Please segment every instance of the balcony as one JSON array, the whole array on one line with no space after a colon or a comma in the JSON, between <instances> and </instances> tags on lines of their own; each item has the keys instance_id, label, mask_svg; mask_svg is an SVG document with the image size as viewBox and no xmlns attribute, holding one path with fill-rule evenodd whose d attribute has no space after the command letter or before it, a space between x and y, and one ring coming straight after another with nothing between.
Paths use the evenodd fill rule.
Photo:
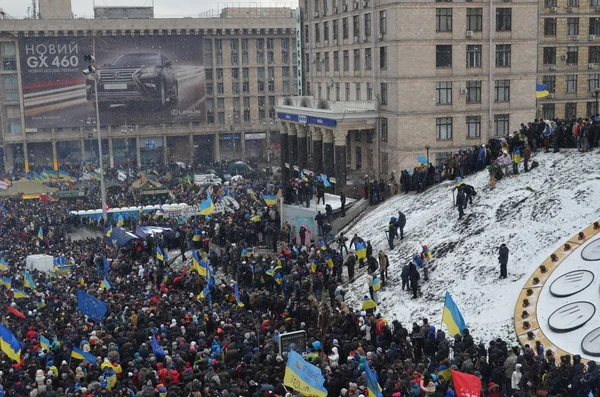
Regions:
<instances>
[{"instance_id":1,"label":"balcony","mask_svg":"<svg viewBox=\"0 0 600 397\"><path fill-rule=\"evenodd\" d=\"M376 101L333 101L321 100L310 97L279 97L277 100L276 112L286 114L291 114L336 120L338 123L343 122L358 123L372 125L376 120L378 113L378 106ZM289 119L289 116L282 116L281 119Z\"/></svg>"}]
</instances>

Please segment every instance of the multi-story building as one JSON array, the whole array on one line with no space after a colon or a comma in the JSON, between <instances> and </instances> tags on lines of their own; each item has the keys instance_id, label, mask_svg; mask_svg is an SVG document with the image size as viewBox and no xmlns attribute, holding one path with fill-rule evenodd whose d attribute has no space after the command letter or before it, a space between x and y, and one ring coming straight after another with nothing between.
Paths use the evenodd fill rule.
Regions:
<instances>
[{"instance_id":1,"label":"multi-story building","mask_svg":"<svg viewBox=\"0 0 600 397\"><path fill-rule=\"evenodd\" d=\"M277 109L281 130L283 164L335 176L338 183L369 176L387 178L392 171L417 166L416 155L442 160L450 152L485 143L492 137L505 135L519 129L520 123L532 120L536 114L535 84L536 76L537 26L531 22L537 20L538 2L531 0L454 1L362 0L302 0L301 5L301 29L305 87L303 94L308 97L281 98Z\"/></svg>"},{"instance_id":2,"label":"multi-story building","mask_svg":"<svg viewBox=\"0 0 600 397\"><path fill-rule=\"evenodd\" d=\"M66 162L96 162L98 158L96 103L97 94L104 163L113 166L175 161L204 163L220 158L269 160L267 154L279 155L279 136L274 110L277 99L297 92L296 32L295 11L288 8L229 8L200 18L152 19L152 13L139 12L130 18L71 19L70 1L62 0L60 8L46 9L51 2L55 8L59 2L40 1L40 15L48 19L0 19L0 55L2 59L0 74L0 109L3 163L5 167L56 166ZM90 65L84 59L85 55L95 55L95 61Z\"/></svg>"},{"instance_id":3,"label":"multi-story building","mask_svg":"<svg viewBox=\"0 0 600 397\"><path fill-rule=\"evenodd\" d=\"M538 101L541 106L541 117L547 119L556 118L570 118L598 114L598 94L600 75L600 0L540 0L540 18L539 23L540 41L538 58L539 62L539 82L547 85L550 95Z\"/></svg>"}]
</instances>

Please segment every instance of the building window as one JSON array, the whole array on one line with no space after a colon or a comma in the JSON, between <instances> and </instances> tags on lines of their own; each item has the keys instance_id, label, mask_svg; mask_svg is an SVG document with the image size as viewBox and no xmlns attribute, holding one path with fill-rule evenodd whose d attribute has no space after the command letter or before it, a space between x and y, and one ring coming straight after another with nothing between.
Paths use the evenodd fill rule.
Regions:
<instances>
[{"instance_id":1,"label":"building window","mask_svg":"<svg viewBox=\"0 0 600 397\"><path fill-rule=\"evenodd\" d=\"M326 42L328 42L329 38L329 22L327 21L323 23L323 40Z\"/></svg>"},{"instance_id":2,"label":"building window","mask_svg":"<svg viewBox=\"0 0 600 397\"><path fill-rule=\"evenodd\" d=\"M481 134L481 116L467 116L466 119L467 134L467 138L479 138Z\"/></svg>"},{"instance_id":3,"label":"building window","mask_svg":"<svg viewBox=\"0 0 600 397\"><path fill-rule=\"evenodd\" d=\"M510 80L496 80L495 83L495 101L498 102L506 102L510 101Z\"/></svg>"},{"instance_id":4,"label":"building window","mask_svg":"<svg viewBox=\"0 0 600 397\"><path fill-rule=\"evenodd\" d=\"M366 83L367 90L366 94L367 96L367 100L373 100L373 83L369 82Z\"/></svg>"},{"instance_id":5,"label":"building window","mask_svg":"<svg viewBox=\"0 0 600 397\"><path fill-rule=\"evenodd\" d=\"M218 83L217 86L217 95L223 95L224 93L224 87L223 83Z\"/></svg>"},{"instance_id":6,"label":"building window","mask_svg":"<svg viewBox=\"0 0 600 397\"><path fill-rule=\"evenodd\" d=\"M353 53L354 57L354 71L360 71L360 49L354 49Z\"/></svg>"},{"instance_id":7,"label":"building window","mask_svg":"<svg viewBox=\"0 0 600 397\"><path fill-rule=\"evenodd\" d=\"M372 68L372 49L370 48L365 48L365 69L367 70L371 70Z\"/></svg>"},{"instance_id":8,"label":"building window","mask_svg":"<svg viewBox=\"0 0 600 397\"><path fill-rule=\"evenodd\" d=\"M452 104L452 81L447 81L443 82L436 82L436 104L441 105Z\"/></svg>"},{"instance_id":9,"label":"building window","mask_svg":"<svg viewBox=\"0 0 600 397\"><path fill-rule=\"evenodd\" d=\"M586 108L587 112L586 114L588 117L595 116L598 114L598 110L596 104L596 102L587 102L586 104Z\"/></svg>"},{"instance_id":10,"label":"building window","mask_svg":"<svg viewBox=\"0 0 600 397\"><path fill-rule=\"evenodd\" d=\"M509 114L497 114L499 115L494 115L494 136L498 136L500 137L507 136L509 133Z\"/></svg>"},{"instance_id":11,"label":"building window","mask_svg":"<svg viewBox=\"0 0 600 397\"><path fill-rule=\"evenodd\" d=\"M220 109L224 109L225 107L225 103L224 98L217 98L217 108Z\"/></svg>"},{"instance_id":12,"label":"building window","mask_svg":"<svg viewBox=\"0 0 600 397\"><path fill-rule=\"evenodd\" d=\"M590 0L590 6L593 7L600 6L600 0Z\"/></svg>"},{"instance_id":13,"label":"building window","mask_svg":"<svg viewBox=\"0 0 600 397\"><path fill-rule=\"evenodd\" d=\"M569 103L565 103L565 120L569 120L573 119L577 117L577 103L575 102L571 102Z\"/></svg>"},{"instance_id":14,"label":"building window","mask_svg":"<svg viewBox=\"0 0 600 397\"><path fill-rule=\"evenodd\" d=\"M383 175L387 175L388 173L388 161L389 163L388 157L388 153L386 152L382 152L380 153L381 163L381 174Z\"/></svg>"},{"instance_id":15,"label":"building window","mask_svg":"<svg viewBox=\"0 0 600 397\"><path fill-rule=\"evenodd\" d=\"M374 157L373 153L373 149L369 148L367 148L367 165L368 169L373 169L373 157Z\"/></svg>"},{"instance_id":16,"label":"building window","mask_svg":"<svg viewBox=\"0 0 600 397\"><path fill-rule=\"evenodd\" d=\"M213 95L213 85L211 84L207 84L206 87L206 95L211 96Z\"/></svg>"},{"instance_id":17,"label":"building window","mask_svg":"<svg viewBox=\"0 0 600 397\"><path fill-rule=\"evenodd\" d=\"M436 32L452 32L452 8L436 8Z\"/></svg>"},{"instance_id":18,"label":"building window","mask_svg":"<svg viewBox=\"0 0 600 397\"><path fill-rule=\"evenodd\" d=\"M387 142L388 140L388 119L384 117L380 118L380 134L381 132L380 140L383 142Z\"/></svg>"},{"instance_id":19,"label":"building window","mask_svg":"<svg viewBox=\"0 0 600 397\"><path fill-rule=\"evenodd\" d=\"M332 20L332 30L333 40L337 40L338 38L338 20L334 20L333 22Z\"/></svg>"},{"instance_id":20,"label":"building window","mask_svg":"<svg viewBox=\"0 0 600 397\"><path fill-rule=\"evenodd\" d=\"M340 83L336 83L335 86L335 95L336 101L340 101Z\"/></svg>"},{"instance_id":21,"label":"building window","mask_svg":"<svg viewBox=\"0 0 600 397\"><path fill-rule=\"evenodd\" d=\"M17 106L5 106L6 113L6 117L8 128L8 134L18 134L22 133L21 116L20 108Z\"/></svg>"},{"instance_id":22,"label":"building window","mask_svg":"<svg viewBox=\"0 0 600 397\"><path fill-rule=\"evenodd\" d=\"M324 58L325 72L329 72L330 70L330 57L329 52L325 52L324 54Z\"/></svg>"},{"instance_id":23,"label":"building window","mask_svg":"<svg viewBox=\"0 0 600 397\"><path fill-rule=\"evenodd\" d=\"M554 119L555 115L555 104L553 103L545 103L543 104L542 105L542 117L547 120L549 120Z\"/></svg>"},{"instance_id":24,"label":"building window","mask_svg":"<svg viewBox=\"0 0 600 397\"><path fill-rule=\"evenodd\" d=\"M2 58L3 70L12 71L16 70L16 46L14 42L4 42L0 44L0 50ZM19 128L20 130L20 125Z\"/></svg>"},{"instance_id":25,"label":"building window","mask_svg":"<svg viewBox=\"0 0 600 397\"><path fill-rule=\"evenodd\" d=\"M566 63L572 65L576 65L578 62L578 47L576 46L569 46L567 49L567 56Z\"/></svg>"},{"instance_id":26,"label":"building window","mask_svg":"<svg viewBox=\"0 0 600 397\"><path fill-rule=\"evenodd\" d=\"M482 45L467 45L466 50L466 68L481 68L482 50Z\"/></svg>"},{"instance_id":27,"label":"building window","mask_svg":"<svg viewBox=\"0 0 600 397\"><path fill-rule=\"evenodd\" d=\"M343 54L344 60L343 58L344 66L344 71L349 71L350 69L349 52L349 50L344 50Z\"/></svg>"},{"instance_id":28,"label":"building window","mask_svg":"<svg viewBox=\"0 0 600 397\"><path fill-rule=\"evenodd\" d=\"M381 105L387 105L388 101L388 94L387 83L383 82L381 84L380 82L381 100Z\"/></svg>"},{"instance_id":29,"label":"building window","mask_svg":"<svg viewBox=\"0 0 600 397\"><path fill-rule=\"evenodd\" d=\"M600 18L590 18L589 21L589 34L592 35L600 35Z\"/></svg>"},{"instance_id":30,"label":"building window","mask_svg":"<svg viewBox=\"0 0 600 397\"><path fill-rule=\"evenodd\" d=\"M511 44L501 44L496 46L496 67L511 67Z\"/></svg>"},{"instance_id":31,"label":"building window","mask_svg":"<svg viewBox=\"0 0 600 397\"><path fill-rule=\"evenodd\" d=\"M579 18L567 18L567 35L571 36L580 34L579 33Z\"/></svg>"},{"instance_id":32,"label":"building window","mask_svg":"<svg viewBox=\"0 0 600 397\"><path fill-rule=\"evenodd\" d=\"M469 103L481 103L481 81L467 81L466 83L467 95L466 102Z\"/></svg>"},{"instance_id":33,"label":"building window","mask_svg":"<svg viewBox=\"0 0 600 397\"><path fill-rule=\"evenodd\" d=\"M547 36L555 36L556 34L556 18L544 18L544 35Z\"/></svg>"},{"instance_id":34,"label":"building window","mask_svg":"<svg viewBox=\"0 0 600 397\"><path fill-rule=\"evenodd\" d=\"M436 45L436 67L441 68L452 67L452 45Z\"/></svg>"},{"instance_id":35,"label":"building window","mask_svg":"<svg viewBox=\"0 0 600 397\"><path fill-rule=\"evenodd\" d=\"M359 17L360 16L356 15L354 16L353 17L353 36L355 37L359 37L360 33L360 26Z\"/></svg>"},{"instance_id":36,"label":"building window","mask_svg":"<svg viewBox=\"0 0 600 397\"><path fill-rule=\"evenodd\" d=\"M367 13L365 14L364 15L364 30L366 38L371 36L371 28L372 30L371 23L371 13Z\"/></svg>"},{"instance_id":37,"label":"building window","mask_svg":"<svg viewBox=\"0 0 600 397\"><path fill-rule=\"evenodd\" d=\"M343 31L343 39L348 39L349 33L348 18L344 18L342 19Z\"/></svg>"},{"instance_id":38,"label":"building window","mask_svg":"<svg viewBox=\"0 0 600 397\"><path fill-rule=\"evenodd\" d=\"M320 53L316 53L316 71L320 72L322 69L321 55Z\"/></svg>"},{"instance_id":39,"label":"building window","mask_svg":"<svg viewBox=\"0 0 600 397\"><path fill-rule=\"evenodd\" d=\"M18 83L16 74L8 74L2 76L3 98L5 102L19 102L19 94Z\"/></svg>"},{"instance_id":40,"label":"building window","mask_svg":"<svg viewBox=\"0 0 600 397\"><path fill-rule=\"evenodd\" d=\"M339 71L339 51L334 51L334 60L333 58L334 66L334 71Z\"/></svg>"},{"instance_id":41,"label":"building window","mask_svg":"<svg viewBox=\"0 0 600 397\"><path fill-rule=\"evenodd\" d=\"M554 75L546 75L544 76L543 77L543 84L545 84L549 93L555 93L556 81L556 76Z\"/></svg>"},{"instance_id":42,"label":"building window","mask_svg":"<svg viewBox=\"0 0 600 397\"><path fill-rule=\"evenodd\" d=\"M577 77L579 77L575 74L571 74L566 76L566 93L576 93L577 91Z\"/></svg>"},{"instance_id":43,"label":"building window","mask_svg":"<svg viewBox=\"0 0 600 397\"><path fill-rule=\"evenodd\" d=\"M220 52L218 52L215 57L215 65L218 66L222 66L223 64L223 60L222 53Z\"/></svg>"},{"instance_id":44,"label":"building window","mask_svg":"<svg viewBox=\"0 0 600 397\"><path fill-rule=\"evenodd\" d=\"M567 6L570 7L579 7L579 0L568 0L567 2Z\"/></svg>"},{"instance_id":45,"label":"building window","mask_svg":"<svg viewBox=\"0 0 600 397\"><path fill-rule=\"evenodd\" d=\"M355 100L361 100L361 83L355 83Z\"/></svg>"},{"instance_id":46,"label":"building window","mask_svg":"<svg viewBox=\"0 0 600 397\"><path fill-rule=\"evenodd\" d=\"M380 47L379 50L380 69L383 70L387 69L387 47Z\"/></svg>"},{"instance_id":47,"label":"building window","mask_svg":"<svg viewBox=\"0 0 600 397\"><path fill-rule=\"evenodd\" d=\"M205 72L205 79L208 81L212 81L213 79L213 69L206 69Z\"/></svg>"},{"instance_id":48,"label":"building window","mask_svg":"<svg viewBox=\"0 0 600 397\"><path fill-rule=\"evenodd\" d=\"M557 0L544 0L544 7L550 8L551 7L556 7L557 5Z\"/></svg>"},{"instance_id":49,"label":"building window","mask_svg":"<svg viewBox=\"0 0 600 397\"><path fill-rule=\"evenodd\" d=\"M467 8L467 30L470 31L478 32L482 31L482 22L483 8Z\"/></svg>"},{"instance_id":50,"label":"building window","mask_svg":"<svg viewBox=\"0 0 600 397\"><path fill-rule=\"evenodd\" d=\"M452 117L440 117L436 119L436 140L452 140Z\"/></svg>"},{"instance_id":51,"label":"building window","mask_svg":"<svg viewBox=\"0 0 600 397\"><path fill-rule=\"evenodd\" d=\"M512 8L496 8L496 31L511 31L512 25Z\"/></svg>"},{"instance_id":52,"label":"building window","mask_svg":"<svg viewBox=\"0 0 600 397\"><path fill-rule=\"evenodd\" d=\"M361 147L356 145L355 152L356 170L360 170L362 167L362 162Z\"/></svg>"},{"instance_id":53,"label":"building window","mask_svg":"<svg viewBox=\"0 0 600 397\"><path fill-rule=\"evenodd\" d=\"M223 79L224 73L222 68L217 68L216 71L217 80L222 81Z\"/></svg>"},{"instance_id":54,"label":"building window","mask_svg":"<svg viewBox=\"0 0 600 397\"><path fill-rule=\"evenodd\" d=\"M600 63L600 46L590 46L588 49L588 63Z\"/></svg>"},{"instance_id":55,"label":"building window","mask_svg":"<svg viewBox=\"0 0 600 397\"><path fill-rule=\"evenodd\" d=\"M317 22L314 26L315 38L315 42L318 43L320 42L320 24L318 23Z\"/></svg>"},{"instance_id":56,"label":"building window","mask_svg":"<svg viewBox=\"0 0 600 397\"><path fill-rule=\"evenodd\" d=\"M350 101L350 83L345 83L345 101Z\"/></svg>"},{"instance_id":57,"label":"building window","mask_svg":"<svg viewBox=\"0 0 600 397\"><path fill-rule=\"evenodd\" d=\"M387 14L386 10L383 10L379 12L379 33L383 35L387 34Z\"/></svg>"},{"instance_id":58,"label":"building window","mask_svg":"<svg viewBox=\"0 0 600 397\"><path fill-rule=\"evenodd\" d=\"M543 64L546 65L555 65L556 63L556 47L544 47L543 50Z\"/></svg>"},{"instance_id":59,"label":"building window","mask_svg":"<svg viewBox=\"0 0 600 397\"><path fill-rule=\"evenodd\" d=\"M588 91L593 91L598 88L599 88L599 74L591 74L589 75L588 76Z\"/></svg>"}]
</instances>

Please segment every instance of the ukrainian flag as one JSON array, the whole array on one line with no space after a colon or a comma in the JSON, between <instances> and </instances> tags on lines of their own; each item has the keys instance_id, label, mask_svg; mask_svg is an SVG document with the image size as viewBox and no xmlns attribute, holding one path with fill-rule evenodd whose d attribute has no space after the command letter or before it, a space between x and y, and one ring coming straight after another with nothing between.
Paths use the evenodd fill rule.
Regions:
<instances>
[{"instance_id":1,"label":"ukrainian flag","mask_svg":"<svg viewBox=\"0 0 600 397\"><path fill-rule=\"evenodd\" d=\"M207 192L207 199L203 201L200 205L200 215L209 215L213 213L214 211L214 205L211 199L210 195L211 194Z\"/></svg>"},{"instance_id":2,"label":"ukrainian flag","mask_svg":"<svg viewBox=\"0 0 600 397\"><path fill-rule=\"evenodd\" d=\"M50 342L47 338L42 335L40 335L40 346L44 349L48 351L50 350Z\"/></svg>"},{"instance_id":3,"label":"ukrainian flag","mask_svg":"<svg viewBox=\"0 0 600 397\"><path fill-rule=\"evenodd\" d=\"M242 257L250 257L252 254L252 249L250 248L244 248L246 249L242 249L241 254Z\"/></svg>"},{"instance_id":4,"label":"ukrainian flag","mask_svg":"<svg viewBox=\"0 0 600 397\"><path fill-rule=\"evenodd\" d=\"M547 85L545 84L536 84L536 98L544 98L548 96L549 95L549 91L547 89Z\"/></svg>"},{"instance_id":5,"label":"ukrainian flag","mask_svg":"<svg viewBox=\"0 0 600 397\"><path fill-rule=\"evenodd\" d=\"M100 283L100 287L103 289L110 290L111 288L111 286L106 278Z\"/></svg>"},{"instance_id":6,"label":"ukrainian flag","mask_svg":"<svg viewBox=\"0 0 600 397\"><path fill-rule=\"evenodd\" d=\"M23 283L25 288L35 289L35 284L31 275L28 271L24 271L24 276L23 274L24 279Z\"/></svg>"},{"instance_id":7,"label":"ukrainian flag","mask_svg":"<svg viewBox=\"0 0 600 397\"><path fill-rule=\"evenodd\" d=\"M247 188L247 193L249 197L255 201L257 201L256 193L252 186Z\"/></svg>"},{"instance_id":8,"label":"ukrainian flag","mask_svg":"<svg viewBox=\"0 0 600 397\"><path fill-rule=\"evenodd\" d=\"M256 215L252 217L251 216L250 221L256 222L260 222L261 221L261 217L258 215Z\"/></svg>"},{"instance_id":9,"label":"ukrainian flag","mask_svg":"<svg viewBox=\"0 0 600 397\"><path fill-rule=\"evenodd\" d=\"M6 277L0 277L0 285L2 285L6 287L8 289L10 289L12 285L12 278Z\"/></svg>"},{"instance_id":10,"label":"ukrainian flag","mask_svg":"<svg viewBox=\"0 0 600 397\"><path fill-rule=\"evenodd\" d=\"M16 362L21 362L21 346L19 342L16 338L7 328L0 324L0 349L10 358Z\"/></svg>"},{"instance_id":11,"label":"ukrainian flag","mask_svg":"<svg viewBox=\"0 0 600 397\"><path fill-rule=\"evenodd\" d=\"M207 283L203 290L200 293L197 297L199 299L207 298L210 294L211 293L210 288L208 283Z\"/></svg>"},{"instance_id":12,"label":"ukrainian flag","mask_svg":"<svg viewBox=\"0 0 600 397\"><path fill-rule=\"evenodd\" d=\"M277 273L273 276L274 281L277 282L278 285L281 285L283 279L282 278L281 274L279 272Z\"/></svg>"},{"instance_id":13,"label":"ukrainian flag","mask_svg":"<svg viewBox=\"0 0 600 397\"><path fill-rule=\"evenodd\" d=\"M41 240L45 239L44 238L44 233L42 227L40 227L38 232L38 236L37 237Z\"/></svg>"},{"instance_id":14,"label":"ukrainian flag","mask_svg":"<svg viewBox=\"0 0 600 397\"><path fill-rule=\"evenodd\" d=\"M107 237L111 237L112 232L113 232L112 224L111 223L109 227L106 231L105 234Z\"/></svg>"},{"instance_id":15,"label":"ukrainian flag","mask_svg":"<svg viewBox=\"0 0 600 397\"><path fill-rule=\"evenodd\" d=\"M197 251L193 250L193 253L191 270L194 271L198 272L199 275L204 277L208 277L210 273L210 265L207 261L201 260L199 256Z\"/></svg>"},{"instance_id":16,"label":"ukrainian flag","mask_svg":"<svg viewBox=\"0 0 600 397\"><path fill-rule=\"evenodd\" d=\"M13 295L14 299L29 298L29 295L23 291L16 289L13 290Z\"/></svg>"},{"instance_id":17,"label":"ukrainian flag","mask_svg":"<svg viewBox=\"0 0 600 397\"><path fill-rule=\"evenodd\" d=\"M38 310L42 309L47 306L46 305L43 301L39 301L41 302L37 302L36 306Z\"/></svg>"},{"instance_id":18,"label":"ukrainian flag","mask_svg":"<svg viewBox=\"0 0 600 397\"><path fill-rule=\"evenodd\" d=\"M325 380L322 374L321 369L309 363L303 359L301 355L292 350L290 350L284 376L283 383L284 385L292 388L303 395L314 397L326 397L328 393L326 389L322 386Z\"/></svg>"},{"instance_id":19,"label":"ukrainian flag","mask_svg":"<svg viewBox=\"0 0 600 397\"><path fill-rule=\"evenodd\" d=\"M164 263L167 259L168 261L168 256L165 252L165 255L158 244L157 243L156 250L156 257L159 261L163 261Z\"/></svg>"},{"instance_id":20,"label":"ukrainian flag","mask_svg":"<svg viewBox=\"0 0 600 397\"><path fill-rule=\"evenodd\" d=\"M8 269L7 265L4 259L5 258L0 258L0 271L7 271Z\"/></svg>"},{"instance_id":21,"label":"ukrainian flag","mask_svg":"<svg viewBox=\"0 0 600 397\"><path fill-rule=\"evenodd\" d=\"M84 351L74 346L71 352L71 357L76 359L85 360L86 360L91 363L95 363L96 361L96 357L92 354Z\"/></svg>"},{"instance_id":22,"label":"ukrainian flag","mask_svg":"<svg viewBox=\"0 0 600 397\"><path fill-rule=\"evenodd\" d=\"M355 245L357 259L360 260L366 258L366 244L361 242L356 242Z\"/></svg>"},{"instance_id":23,"label":"ukrainian flag","mask_svg":"<svg viewBox=\"0 0 600 397\"><path fill-rule=\"evenodd\" d=\"M317 265L316 261L314 258L311 262L311 273L316 273Z\"/></svg>"},{"instance_id":24,"label":"ukrainian flag","mask_svg":"<svg viewBox=\"0 0 600 397\"><path fill-rule=\"evenodd\" d=\"M236 300L237 303L239 307L243 307L245 306L244 303L242 303L240 298L238 285L236 282L234 285L234 293Z\"/></svg>"},{"instance_id":25,"label":"ukrainian flag","mask_svg":"<svg viewBox=\"0 0 600 397\"><path fill-rule=\"evenodd\" d=\"M462 335L463 331L466 327L464 319L458 307L453 300L449 292L446 292L445 298L445 302L443 310L442 322L446 325L452 336L458 335Z\"/></svg>"},{"instance_id":26,"label":"ukrainian flag","mask_svg":"<svg viewBox=\"0 0 600 397\"><path fill-rule=\"evenodd\" d=\"M333 268L334 266L334 264L330 256L326 256L325 259L325 263L330 267L328 268Z\"/></svg>"},{"instance_id":27,"label":"ukrainian flag","mask_svg":"<svg viewBox=\"0 0 600 397\"><path fill-rule=\"evenodd\" d=\"M367 389L368 393L367 397L383 397L382 393L382 389L379 384L376 373L371 370L367 362L365 360L365 369L367 384Z\"/></svg>"},{"instance_id":28,"label":"ukrainian flag","mask_svg":"<svg viewBox=\"0 0 600 397\"><path fill-rule=\"evenodd\" d=\"M276 205L278 201L278 197L276 196L267 195L263 195L263 199L265 202L267 206L269 206Z\"/></svg>"}]
</instances>

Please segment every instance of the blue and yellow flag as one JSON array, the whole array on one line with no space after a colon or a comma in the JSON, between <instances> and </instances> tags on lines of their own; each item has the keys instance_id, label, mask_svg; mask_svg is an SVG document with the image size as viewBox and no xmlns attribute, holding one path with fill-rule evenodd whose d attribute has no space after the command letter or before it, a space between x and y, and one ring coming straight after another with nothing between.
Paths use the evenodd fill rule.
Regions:
<instances>
[{"instance_id":1,"label":"blue and yellow flag","mask_svg":"<svg viewBox=\"0 0 600 397\"><path fill-rule=\"evenodd\" d=\"M106 231L105 233L106 237L111 237L111 235L113 231L112 224L110 224L110 225Z\"/></svg>"},{"instance_id":2,"label":"blue and yellow flag","mask_svg":"<svg viewBox=\"0 0 600 397\"><path fill-rule=\"evenodd\" d=\"M329 255L325 257L325 263L330 267L328 268L333 268L334 266L334 264L330 256Z\"/></svg>"},{"instance_id":3,"label":"blue and yellow flag","mask_svg":"<svg viewBox=\"0 0 600 397\"><path fill-rule=\"evenodd\" d=\"M257 198L256 193L252 186L251 186L247 188L247 193L250 198L255 201L257 201Z\"/></svg>"},{"instance_id":4,"label":"blue and yellow flag","mask_svg":"<svg viewBox=\"0 0 600 397\"><path fill-rule=\"evenodd\" d=\"M278 271L273 277L274 280L277 284L281 285L281 284L283 280L282 276Z\"/></svg>"},{"instance_id":5,"label":"blue and yellow flag","mask_svg":"<svg viewBox=\"0 0 600 397\"><path fill-rule=\"evenodd\" d=\"M538 99L547 97L549 95L549 91L547 89L547 85L545 84L536 84L536 98L538 98Z\"/></svg>"},{"instance_id":6,"label":"blue and yellow flag","mask_svg":"<svg viewBox=\"0 0 600 397\"><path fill-rule=\"evenodd\" d=\"M25 270L23 275L24 281L23 279L24 287L26 288L35 289L35 287L36 287L33 279L30 273L26 270Z\"/></svg>"},{"instance_id":7,"label":"blue and yellow flag","mask_svg":"<svg viewBox=\"0 0 600 397\"><path fill-rule=\"evenodd\" d=\"M156 248L156 258L160 261L165 262L167 259L168 261L168 255L162 251L159 245L157 243Z\"/></svg>"},{"instance_id":8,"label":"blue and yellow flag","mask_svg":"<svg viewBox=\"0 0 600 397\"><path fill-rule=\"evenodd\" d=\"M244 303L241 302L238 285L237 283L234 283L234 293L236 301L239 307L243 307L245 306Z\"/></svg>"},{"instance_id":9,"label":"blue and yellow flag","mask_svg":"<svg viewBox=\"0 0 600 397\"><path fill-rule=\"evenodd\" d=\"M88 352L86 352L74 346L71 352L71 357L76 359L85 360L86 360L91 363L95 363L96 361L96 356Z\"/></svg>"},{"instance_id":10,"label":"blue and yellow flag","mask_svg":"<svg viewBox=\"0 0 600 397\"><path fill-rule=\"evenodd\" d=\"M42 335L40 335L40 346L44 349L48 351L50 350L50 342L47 338Z\"/></svg>"},{"instance_id":11,"label":"blue and yellow flag","mask_svg":"<svg viewBox=\"0 0 600 397\"><path fill-rule=\"evenodd\" d=\"M13 298L16 299L20 299L29 298L30 296L26 293L23 291L19 290L15 288L14 290L13 288Z\"/></svg>"},{"instance_id":12,"label":"blue and yellow flag","mask_svg":"<svg viewBox=\"0 0 600 397\"><path fill-rule=\"evenodd\" d=\"M278 201L278 197L277 196L267 195L263 195L263 199L265 202L267 206L269 206L276 205Z\"/></svg>"},{"instance_id":13,"label":"blue and yellow flag","mask_svg":"<svg viewBox=\"0 0 600 397\"><path fill-rule=\"evenodd\" d=\"M458 307L452 298L449 292L446 292L444 305L443 312L442 321L447 327L451 335L451 336L462 335L464 330L466 326L464 319Z\"/></svg>"},{"instance_id":14,"label":"blue and yellow flag","mask_svg":"<svg viewBox=\"0 0 600 397\"><path fill-rule=\"evenodd\" d=\"M255 215L253 216L248 220L255 222L259 222L261 221L261 217L259 215Z\"/></svg>"},{"instance_id":15,"label":"blue and yellow flag","mask_svg":"<svg viewBox=\"0 0 600 397\"><path fill-rule=\"evenodd\" d=\"M193 249L192 254L192 262L191 271L195 271L201 276L205 277L209 277L210 272L210 264L208 261L201 259L197 251Z\"/></svg>"},{"instance_id":16,"label":"blue and yellow flag","mask_svg":"<svg viewBox=\"0 0 600 397\"><path fill-rule=\"evenodd\" d=\"M305 361L300 354L297 353L293 350L289 350L288 359L283 382L284 385L292 388L303 395L314 397L326 397L328 392L323 386L324 380L321 369Z\"/></svg>"},{"instance_id":17,"label":"blue and yellow flag","mask_svg":"<svg viewBox=\"0 0 600 397\"><path fill-rule=\"evenodd\" d=\"M8 289L10 289L12 285L12 278L8 277L0 277L0 285L2 285L6 287Z\"/></svg>"},{"instance_id":18,"label":"blue and yellow flag","mask_svg":"<svg viewBox=\"0 0 600 397\"><path fill-rule=\"evenodd\" d=\"M21 362L21 346L19 342L16 338L7 328L0 324L0 349L10 358L16 362Z\"/></svg>"},{"instance_id":19,"label":"blue and yellow flag","mask_svg":"<svg viewBox=\"0 0 600 397\"><path fill-rule=\"evenodd\" d=\"M383 397L382 393L382 389L379 384L376 373L371 370L369 366L367 361L365 361L365 369L367 384L367 389L368 393L367 397Z\"/></svg>"},{"instance_id":20,"label":"blue and yellow flag","mask_svg":"<svg viewBox=\"0 0 600 397\"><path fill-rule=\"evenodd\" d=\"M361 242L357 242L355 243L356 255L358 260L367 258L366 257L366 252L367 252L366 248L366 244Z\"/></svg>"},{"instance_id":21,"label":"blue and yellow flag","mask_svg":"<svg viewBox=\"0 0 600 397\"><path fill-rule=\"evenodd\" d=\"M203 201L200 205L200 215L209 215L213 213L214 211L214 203L213 203L209 193L207 191L207 199Z\"/></svg>"},{"instance_id":22,"label":"blue and yellow flag","mask_svg":"<svg viewBox=\"0 0 600 397\"><path fill-rule=\"evenodd\" d=\"M102 289L109 290L111 289L111 286L106 278L100 283L100 286Z\"/></svg>"},{"instance_id":23,"label":"blue and yellow flag","mask_svg":"<svg viewBox=\"0 0 600 397\"><path fill-rule=\"evenodd\" d=\"M7 271L8 269L7 265L4 259L5 258L0 258L0 271Z\"/></svg>"},{"instance_id":24,"label":"blue and yellow flag","mask_svg":"<svg viewBox=\"0 0 600 397\"><path fill-rule=\"evenodd\" d=\"M37 237L41 240L45 239L44 238L44 233L42 227L40 227L38 232L38 236Z\"/></svg>"}]
</instances>

